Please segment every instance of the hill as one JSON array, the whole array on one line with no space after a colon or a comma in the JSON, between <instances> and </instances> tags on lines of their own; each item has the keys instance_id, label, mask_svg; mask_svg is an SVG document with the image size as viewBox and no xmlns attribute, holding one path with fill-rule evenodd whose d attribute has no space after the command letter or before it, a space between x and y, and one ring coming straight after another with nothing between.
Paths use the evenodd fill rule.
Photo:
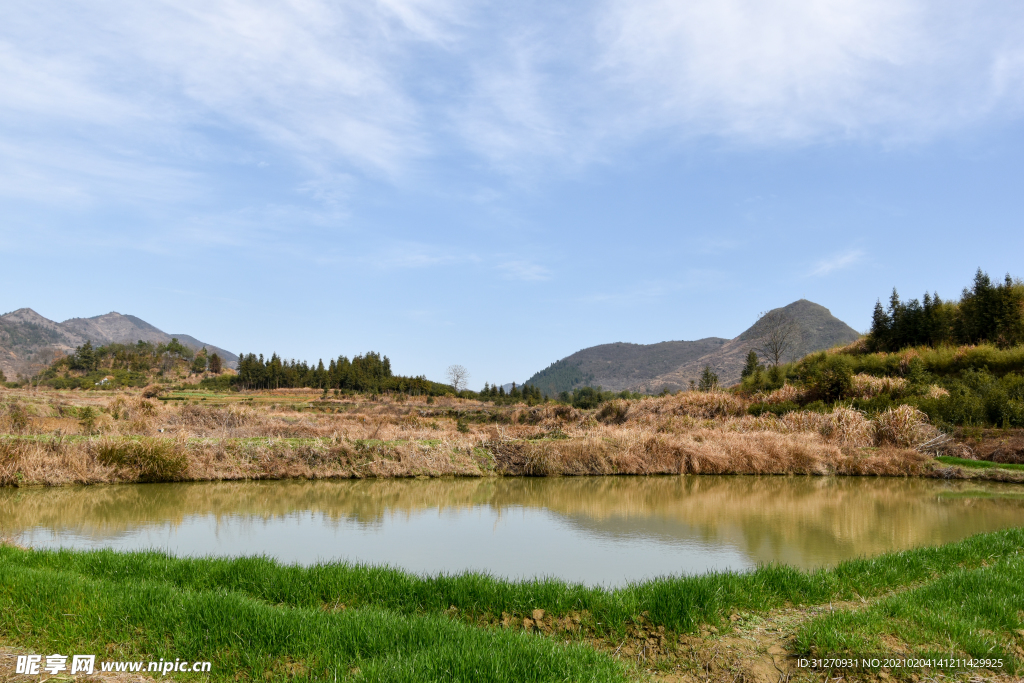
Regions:
<instances>
[{"instance_id":1,"label":"hill","mask_svg":"<svg viewBox=\"0 0 1024 683\"><path fill-rule=\"evenodd\" d=\"M688 388L690 380L696 381L705 365L711 366L725 385L738 382L745 358L750 349L757 347L765 332L763 321L758 321L734 339L711 337L694 341L670 341L647 345L626 343L605 344L584 349L556 362L531 377L526 383L536 386L550 396L582 386L600 386L606 390L619 391L625 390L656 393L666 388L673 391ZM828 309L815 303L802 299L776 310L785 313L795 322L797 330L796 340L791 351L783 360L792 360L808 353L851 342L861 337L854 329L832 315Z\"/></svg>"},{"instance_id":2,"label":"hill","mask_svg":"<svg viewBox=\"0 0 1024 683\"><path fill-rule=\"evenodd\" d=\"M58 323L48 319L29 308L23 308L0 316L0 369L11 381L19 376L31 376L48 366L53 360L70 352L87 341L97 346L113 343L133 344L140 340L155 343L166 343L175 337L184 345L196 351L204 347L211 353L218 353L229 367L237 367L237 355L219 347L202 342L188 334L169 334L135 316L114 312L89 318L74 318Z\"/></svg>"}]
</instances>

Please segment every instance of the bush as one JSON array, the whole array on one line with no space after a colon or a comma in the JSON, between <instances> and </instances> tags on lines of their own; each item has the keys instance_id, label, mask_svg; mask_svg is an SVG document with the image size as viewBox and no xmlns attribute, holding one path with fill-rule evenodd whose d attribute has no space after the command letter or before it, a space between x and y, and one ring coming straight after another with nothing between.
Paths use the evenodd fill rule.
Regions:
<instances>
[{"instance_id":1,"label":"bush","mask_svg":"<svg viewBox=\"0 0 1024 683\"><path fill-rule=\"evenodd\" d=\"M146 386L142 393L142 398L157 398L164 388L154 384Z\"/></svg>"},{"instance_id":2,"label":"bush","mask_svg":"<svg viewBox=\"0 0 1024 683\"><path fill-rule=\"evenodd\" d=\"M24 431L28 428L29 418L28 412L24 405L18 402L13 402L8 405L6 411L12 432L19 433Z\"/></svg>"},{"instance_id":3,"label":"bush","mask_svg":"<svg viewBox=\"0 0 1024 683\"><path fill-rule=\"evenodd\" d=\"M963 386L956 386L950 390L949 396L937 398L922 398L917 401L917 407L928 415L932 421L940 424L973 426L984 425L986 421L986 410L984 402L981 398Z\"/></svg>"},{"instance_id":4,"label":"bush","mask_svg":"<svg viewBox=\"0 0 1024 683\"><path fill-rule=\"evenodd\" d=\"M596 415L598 420L607 424L621 424L626 421L630 407L628 402L623 400L617 400L606 403Z\"/></svg>"},{"instance_id":5,"label":"bush","mask_svg":"<svg viewBox=\"0 0 1024 683\"><path fill-rule=\"evenodd\" d=\"M598 407L604 400L601 390L590 387L581 387L573 391L571 397L571 405L576 408L581 409L590 409Z\"/></svg>"},{"instance_id":6,"label":"bush","mask_svg":"<svg viewBox=\"0 0 1024 683\"><path fill-rule=\"evenodd\" d=\"M748 409L748 413L752 415L757 416L767 413L773 414L779 416L783 415L787 413L799 410L800 406L796 403L791 401L786 401L775 403L756 403L751 405Z\"/></svg>"},{"instance_id":7,"label":"bush","mask_svg":"<svg viewBox=\"0 0 1024 683\"><path fill-rule=\"evenodd\" d=\"M868 399L854 399L851 403L851 407L870 415L880 413L895 407L897 404L890 395L883 393Z\"/></svg>"},{"instance_id":8,"label":"bush","mask_svg":"<svg viewBox=\"0 0 1024 683\"><path fill-rule=\"evenodd\" d=\"M97 416L95 409L90 406L87 406L79 409L78 414L80 424L87 434L91 434L96 428Z\"/></svg>"},{"instance_id":9,"label":"bush","mask_svg":"<svg viewBox=\"0 0 1024 683\"><path fill-rule=\"evenodd\" d=\"M826 356L825 362L820 365L810 387L811 396L819 400L829 403L833 403L851 395L853 386L853 373L849 363L841 356Z\"/></svg>"},{"instance_id":10,"label":"bush","mask_svg":"<svg viewBox=\"0 0 1024 683\"><path fill-rule=\"evenodd\" d=\"M187 468L187 456L175 448L175 444L163 440L145 439L140 441L103 441L96 446L96 457L102 464L134 471L140 481L152 482L163 481L174 481L182 478Z\"/></svg>"},{"instance_id":11,"label":"bush","mask_svg":"<svg viewBox=\"0 0 1024 683\"><path fill-rule=\"evenodd\" d=\"M712 369L709 365L705 365L702 371L698 384L698 390L702 392L710 392L714 391L718 388L719 380L719 376Z\"/></svg>"}]
</instances>

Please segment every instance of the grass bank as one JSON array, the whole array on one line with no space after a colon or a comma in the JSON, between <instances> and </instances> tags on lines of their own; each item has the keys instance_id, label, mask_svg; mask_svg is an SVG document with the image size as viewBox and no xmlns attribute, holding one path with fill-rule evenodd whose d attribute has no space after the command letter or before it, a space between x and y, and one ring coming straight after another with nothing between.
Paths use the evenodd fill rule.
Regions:
<instances>
[{"instance_id":1,"label":"grass bank","mask_svg":"<svg viewBox=\"0 0 1024 683\"><path fill-rule=\"evenodd\" d=\"M974 536L961 542L845 562L833 568L807 572L771 565L750 572L664 578L609 590L549 580L510 582L479 574L421 577L386 568L336 564L309 567L285 566L263 558L177 558L154 552L38 551L0 546L0 644L41 652L93 653L106 660L182 659L212 661L212 680L491 681L619 681L678 676L672 680L759 680L760 673L795 673L785 654L861 652L939 653L945 656L1001 656L1005 671L1017 672L1024 657L1024 598L1018 588L1024 580L1024 528ZM744 651L752 624L783 624L766 654L759 643ZM787 623L777 615L797 615Z\"/></svg>"},{"instance_id":2,"label":"grass bank","mask_svg":"<svg viewBox=\"0 0 1024 683\"><path fill-rule=\"evenodd\" d=\"M796 638L797 651L834 654L900 653L920 658L953 658L966 656L986 660L997 659L1005 661L1004 668L1011 673L1019 673L1024 657L1024 598L1020 589L1024 584L1024 557L1016 553L982 567L961 567L919 588L889 597L859 611L839 611L815 619L800 629Z\"/></svg>"},{"instance_id":3,"label":"grass bank","mask_svg":"<svg viewBox=\"0 0 1024 683\"><path fill-rule=\"evenodd\" d=\"M649 624L672 633L692 632L702 624L725 626L732 610L768 610L788 604L817 604L878 596L900 588L922 584L948 574L1018 558L1024 546L1024 528L978 535L957 543L843 562L834 568L806 571L778 565L764 566L750 572L718 572L697 576L674 576L640 582L618 589L605 589L551 579L508 581L477 573L421 577L390 568L332 563L307 567L282 565L266 558L216 559L177 558L156 552L70 551L33 551L10 547L0 548L0 566L79 577L129 591L139 581L169 586L190 593L226 591L271 605L320 611L379 609L401 616L446 615L471 623L518 625L544 611L536 627L606 636L621 636L637 625Z\"/></svg>"},{"instance_id":4,"label":"grass bank","mask_svg":"<svg viewBox=\"0 0 1024 683\"><path fill-rule=\"evenodd\" d=\"M99 653L101 659L130 660L186 659L212 662L212 680L264 680L439 681L622 681L625 669L612 659L582 645L564 644L518 632L478 629L438 615L406 616L376 608L336 611L287 607L268 603L245 594L218 587L206 590L183 589L169 582L140 577L123 577L119 580L92 578L70 571L21 566L6 556L0 565L0 631L22 646L46 652Z\"/></svg>"}]
</instances>

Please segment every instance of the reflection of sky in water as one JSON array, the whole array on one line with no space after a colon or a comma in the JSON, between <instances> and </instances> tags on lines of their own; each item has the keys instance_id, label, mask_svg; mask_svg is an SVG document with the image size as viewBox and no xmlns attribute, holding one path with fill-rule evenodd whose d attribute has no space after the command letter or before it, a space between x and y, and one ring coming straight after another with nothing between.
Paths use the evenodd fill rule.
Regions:
<instances>
[{"instance_id":1,"label":"reflection of sky in water","mask_svg":"<svg viewBox=\"0 0 1024 683\"><path fill-rule=\"evenodd\" d=\"M653 576L748 568L767 561L808 568L899 549L952 542L977 533L1024 524L1024 487L1004 484L880 478L723 477L595 478L396 481L251 482L125 485L74 489L0 490L0 532L33 546L165 550L178 555L266 555L285 562L347 561L391 566L428 574L477 570L512 578L548 575L595 584L617 585Z\"/></svg>"},{"instance_id":2,"label":"reflection of sky in water","mask_svg":"<svg viewBox=\"0 0 1024 683\"><path fill-rule=\"evenodd\" d=\"M37 527L20 535L21 542L37 547L113 548L123 550L149 548L165 550L177 555L249 555L265 553L281 561L305 564L333 560L389 565L417 572L433 574L474 569L512 578L550 575L591 584L620 585L632 580L661 575L747 568L753 564L739 549L727 543L653 537L641 528L617 530L614 534L593 533L550 511L509 506L498 512L486 505L454 510L427 510L412 514L389 514L371 526L353 521L325 520L322 515L304 511L268 519L250 516L220 517L193 514L178 524L147 524L119 534L89 534L70 529L54 530Z\"/></svg>"}]
</instances>

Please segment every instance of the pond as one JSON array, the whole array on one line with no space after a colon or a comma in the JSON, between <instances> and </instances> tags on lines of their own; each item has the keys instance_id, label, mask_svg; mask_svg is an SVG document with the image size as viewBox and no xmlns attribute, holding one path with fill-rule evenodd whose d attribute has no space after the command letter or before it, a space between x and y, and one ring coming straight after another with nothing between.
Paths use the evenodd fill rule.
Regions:
<instances>
[{"instance_id":1,"label":"pond","mask_svg":"<svg viewBox=\"0 0 1024 683\"><path fill-rule=\"evenodd\" d=\"M388 565L419 573L450 573L473 569L509 578L548 576L609 586L661 575L750 568L760 563L778 562L805 568L832 565L844 559L959 540L976 533L1024 525L1024 486L996 483L883 478L672 476L632 477L286 481L122 485L47 489L0 489L0 534L32 547L159 549L180 555L266 555L287 562L342 561Z\"/></svg>"}]
</instances>

